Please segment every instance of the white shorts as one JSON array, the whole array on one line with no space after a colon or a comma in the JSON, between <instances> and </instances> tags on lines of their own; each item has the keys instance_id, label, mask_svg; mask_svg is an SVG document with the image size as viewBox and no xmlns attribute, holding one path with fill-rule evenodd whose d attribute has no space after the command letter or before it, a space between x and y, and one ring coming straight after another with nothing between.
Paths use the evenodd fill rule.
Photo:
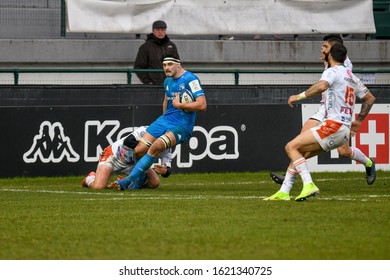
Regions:
<instances>
[{"instance_id":1,"label":"white shorts","mask_svg":"<svg viewBox=\"0 0 390 280\"><path fill-rule=\"evenodd\" d=\"M111 168L113 173L119 173L130 174L134 166L132 165L127 164L121 161L116 157L114 155L111 146L107 146L101 154L100 156L98 165L100 165L107 166Z\"/></svg>"},{"instance_id":2,"label":"white shorts","mask_svg":"<svg viewBox=\"0 0 390 280\"><path fill-rule=\"evenodd\" d=\"M325 120L325 121L314 127L310 129L312 130L314 136L324 151L327 152L341 146L346 142L349 141L350 133L350 127L338 122L331 120Z\"/></svg>"}]
</instances>

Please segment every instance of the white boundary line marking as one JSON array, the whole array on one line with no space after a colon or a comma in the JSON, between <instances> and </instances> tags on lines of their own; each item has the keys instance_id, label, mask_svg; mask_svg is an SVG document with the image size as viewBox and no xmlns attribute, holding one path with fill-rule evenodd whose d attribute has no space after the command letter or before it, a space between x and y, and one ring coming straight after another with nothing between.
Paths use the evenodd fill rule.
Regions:
<instances>
[{"instance_id":1,"label":"white boundary line marking","mask_svg":"<svg viewBox=\"0 0 390 280\"><path fill-rule=\"evenodd\" d=\"M25 192L40 193L44 193L63 194L72 194L91 195L113 195L109 193L95 192L82 192L74 191L76 192L68 191L49 190L42 190L24 189L14 189L4 188L6 189L0 188L0 191L17 192ZM124 193L122 193L118 192L115 194L120 195Z\"/></svg>"},{"instance_id":2,"label":"white boundary line marking","mask_svg":"<svg viewBox=\"0 0 390 280\"><path fill-rule=\"evenodd\" d=\"M128 191L122 192L104 193L97 191L83 192L75 191L41 190L0 188L0 191L9 192L19 192L42 193L55 194L80 195L101 196L98 198L83 198L82 201L121 200L186 200L197 199L199 200L214 199L262 199L268 196L244 196L218 195L214 196L210 195L187 194L175 194L171 195L167 194L143 193L138 192L130 193ZM371 194L369 195L362 195L340 196L321 196L311 199L322 200L326 200L330 201L334 200L339 201L367 201L372 199L389 198L390 195L383 195ZM290 201L294 201L293 197Z\"/></svg>"}]
</instances>

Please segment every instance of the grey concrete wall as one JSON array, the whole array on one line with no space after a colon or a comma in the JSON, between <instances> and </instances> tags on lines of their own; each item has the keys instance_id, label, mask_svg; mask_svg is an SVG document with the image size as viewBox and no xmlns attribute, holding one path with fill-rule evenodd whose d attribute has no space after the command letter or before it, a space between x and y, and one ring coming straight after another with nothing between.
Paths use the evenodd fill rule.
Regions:
<instances>
[{"instance_id":1,"label":"grey concrete wall","mask_svg":"<svg viewBox=\"0 0 390 280\"><path fill-rule=\"evenodd\" d=\"M87 39L0 39L0 68L15 67L126 67L131 67L133 63L139 46L143 43L142 39L117 40ZM245 41L205 40L175 40L183 62L187 67L226 68L288 68L297 69L313 67L317 68L320 62L319 54L322 41L263 41L249 40ZM344 42L349 51L349 55L356 68L390 69L390 40L360 40Z\"/></svg>"}]
</instances>

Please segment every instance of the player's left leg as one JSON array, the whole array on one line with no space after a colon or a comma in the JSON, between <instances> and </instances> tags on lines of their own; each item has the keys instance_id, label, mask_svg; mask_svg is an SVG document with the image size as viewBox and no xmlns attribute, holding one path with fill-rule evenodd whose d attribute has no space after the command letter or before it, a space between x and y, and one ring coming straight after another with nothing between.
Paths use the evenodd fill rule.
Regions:
<instances>
[{"instance_id":1,"label":"player's left leg","mask_svg":"<svg viewBox=\"0 0 390 280\"><path fill-rule=\"evenodd\" d=\"M108 166L102 165L98 165L96 172L90 172L86 178L85 177L82 183L82 186L85 187L92 189L99 190L106 188L107 186L108 181L112 173L112 168Z\"/></svg>"},{"instance_id":2,"label":"player's left leg","mask_svg":"<svg viewBox=\"0 0 390 280\"><path fill-rule=\"evenodd\" d=\"M302 179L303 183L303 188L299 196L294 200L299 201L303 201L312 196L319 195L319 190L315 184L314 184L304 156L302 156L306 153L318 153L323 150L311 130L307 130L299 135L287 144L285 148L287 154L291 160L293 168L298 172Z\"/></svg>"},{"instance_id":3,"label":"player's left leg","mask_svg":"<svg viewBox=\"0 0 390 280\"><path fill-rule=\"evenodd\" d=\"M349 141L350 132L350 128L347 126L332 120L326 120L326 121L301 135L300 139L297 137L292 145L292 148L289 154L294 162L295 167L300 174L304 184L301 194L294 200L299 201L305 201L308 197L317 195L320 190L316 187L311 178L310 173L307 168L306 161L304 158L296 158L300 155L293 149L296 148L301 153L310 152L314 153L322 151L328 152L341 146L345 143ZM286 151L288 151L290 147L286 147Z\"/></svg>"},{"instance_id":4,"label":"player's left leg","mask_svg":"<svg viewBox=\"0 0 390 280\"><path fill-rule=\"evenodd\" d=\"M89 172L87 176L84 178L81 184L82 187L89 188L89 187L94 181L96 176L96 172L94 171L90 171L92 172Z\"/></svg>"},{"instance_id":5,"label":"player's left leg","mask_svg":"<svg viewBox=\"0 0 390 280\"><path fill-rule=\"evenodd\" d=\"M92 181L88 188L99 190L101 190L107 187L107 184L112 173L112 168L108 166L104 165L98 165L96 172L95 178L93 182Z\"/></svg>"},{"instance_id":6,"label":"player's left leg","mask_svg":"<svg viewBox=\"0 0 390 280\"><path fill-rule=\"evenodd\" d=\"M90 172L87 177L83 181L81 186L85 187L98 190L104 189L107 185L109 179L113 171L115 158L113 155L112 148L113 147L109 146L104 149L99 158L98 168L97 166L96 172Z\"/></svg>"},{"instance_id":7,"label":"player's left leg","mask_svg":"<svg viewBox=\"0 0 390 280\"><path fill-rule=\"evenodd\" d=\"M298 173L292 165L290 164L287 170L286 175L282 183L280 190L273 195L264 199L265 200L290 200L290 196L289 193L298 175Z\"/></svg>"},{"instance_id":8,"label":"player's left leg","mask_svg":"<svg viewBox=\"0 0 390 280\"><path fill-rule=\"evenodd\" d=\"M319 119L323 119L323 117L322 117L324 113L321 112L321 109L323 109L323 105L317 112L317 113L307 120L302 128L300 133L302 133L316 126L320 123ZM278 184L283 184L284 179L285 181L285 176L274 172L270 172L270 176L273 181ZM308 158L309 154L308 155L304 154L305 158Z\"/></svg>"}]
</instances>

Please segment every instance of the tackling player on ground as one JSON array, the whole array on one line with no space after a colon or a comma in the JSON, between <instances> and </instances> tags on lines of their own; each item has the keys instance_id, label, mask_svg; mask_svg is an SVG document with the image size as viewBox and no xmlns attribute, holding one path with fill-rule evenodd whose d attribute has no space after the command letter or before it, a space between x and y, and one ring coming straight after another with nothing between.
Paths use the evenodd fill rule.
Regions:
<instances>
[{"instance_id":1,"label":"tackling player on ground","mask_svg":"<svg viewBox=\"0 0 390 280\"><path fill-rule=\"evenodd\" d=\"M107 185L107 184L112 174L124 174L128 175L135 166L135 162L133 154L134 149L146 131L146 126L141 126L134 131L128 136L118 140L104 149L100 156L96 172L90 172L86 178L82 182L83 187L99 190L106 188L113 188ZM160 154L161 165L159 164L154 164L153 168L150 168L146 171L141 183L143 188L158 188L160 181L158 174L160 174L164 177L168 177L170 174L172 155L169 148Z\"/></svg>"}]
</instances>

